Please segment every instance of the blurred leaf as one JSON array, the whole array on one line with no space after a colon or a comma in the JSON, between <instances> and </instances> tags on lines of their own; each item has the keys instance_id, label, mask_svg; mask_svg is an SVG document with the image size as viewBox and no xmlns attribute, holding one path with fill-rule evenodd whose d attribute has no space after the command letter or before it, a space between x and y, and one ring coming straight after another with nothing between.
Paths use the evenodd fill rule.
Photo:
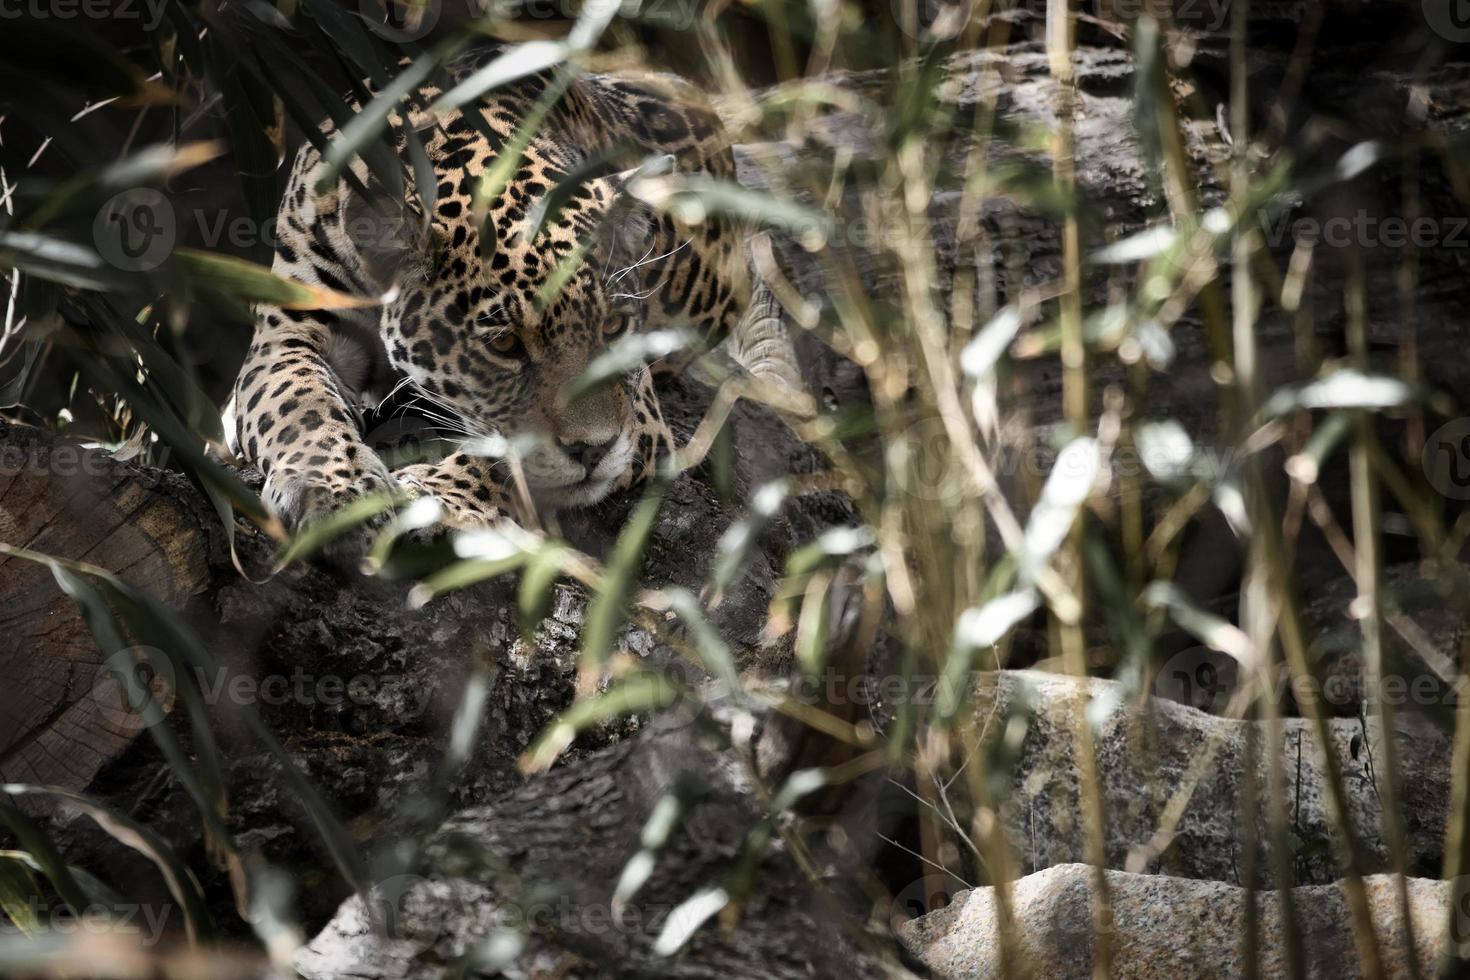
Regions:
<instances>
[{"instance_id":1,"label":"blurred leaf","mask_svg":"<svg viewBox=\"0 0 1470 980\"><path fill-rule=\"evenodd\" d=\"M1180 481L1189 478L1194 472L1197 455L1193 443L1188 434L1179 423L1171 419L1144 422L1136 427L1134 433L1135 446L1143 465L1154 478L1165 483Z\"/></svg>"},{"instance_id":2,"label":"blurred leaf","mask_svg":"<svg viewBox=\"0 0 1470 980\"><path fill-rule=\"evenodd\" d=\"M582 631L582 642L579 660L579 687L587 691L595 683L612 648L615 631L624 619L627 598L633 587L647 541L663 502L667 487L663 479L652 481L625 525L607 562L602 580L588 607Z\"/></svg>"},{"instance_id":3,"label":"blurred leaf","mask_svg":"<svg viewBox=\"0 0 1470 980\"><path fill-rule=\"evenodd\" d=\"M390 554L403 535L431 527L439 521L442 515L442 504L433 496L420 496L409 501L398 509L385 523L374 539L364 560L362 569L365 574L377 574L387 567Z\"/></svg>"},{"instance_id":4,"label":"blurred leaf","mask_svg":"<svg viewBox=\"0 0 1470 980\"><path fill-rule=\"evenodd\" d=\"M464 957L464 968L474 975L494 976L500 975L512 965L524 950L528 942L525 936L511 929L501 928L492 932L489 936L475 944Z\"/></svg>"},{"instance_id":5,"label":"blurred leaf","mask_svg":"<svg viewBox=\"0 0 1470 980\"><path fill-rule=\"evenodd\" d=\"M580 374L567 384L562 396L568 404L622 380L635 369L684 349L692 343L694 338L685 330L664 329L643 333L630 333L616 340L594 359Z\"/></svg>"},{"instance_id":6,"label":"blurred leaf","mask_svg":"<svg viewBox=\"0 0 1470 980\"><path fill-rule=\"evenodd\" d=\"M430 107L431 112L439 114L447 113L477 100L487 93L513 82L561 64L569 53L569 45L559 41L533 40L512 47L475 71L437 99Z\"/></svg>"},{"instance_id":7,"label":"blurred leaf","mask_svg":"<svg viewBox=\"0 0 1470 980\"><path fill-rule=\"evenodd\" d=\"M160 621L173 616L148 610L131 589L99 570L87 575L59 560L32 555L48 565L59 586L78 605L98 647L106 660L131 650L135 662L140 655L156 675L167 683L169 691L184 699L189 709L189 721L197 739L191 756L167 722L165 710L149 687L127 678L129 708L138 714L177 778L193 800L204 821L209 836L219 846L233 851L232 838L223 821L224 801L222 768L217 748L207 728L198 693L166 650L179 650L168 630L151 629ZM131 625L136 646L125 640L124 619Z\"/></svg>"},{"instance_id":8,"label":"blurred leaf","mask_svg":"<svg viewBox=\"0 0 1470 980\"><path fill-rule=\"evenodd\" d=\"M1130 114L1145 164L1144 174L1156 196L1163 197L1162 179L1167 172L1162 129L1165 119L1172 118L1172 113L1162 114L1161 97L1169 90L1160 25L1152 14L1143 13L1135 18L1132 48L1134 64L1132 93L1134 109Z\"/></svg>"},{"instance_id":9,"label":"blurred leaf","mask_svg":"<svg viewBox=\"0 0 1470 980\"><path fill-rule=\"evenodd\" d=\"M533 307L539 313L545 313L554 303L582 265L592 245L589 238L577 242L571 251L560 255L556 265L537 289L533 299Z\"/></svg>"},{"instance_id":10,"label":"blurred leaf","mask_svg":"<svg viewBox=\"0 0 1470 980\"><path fill-rule=\"evenodd\" d=\"M96 332L83 337L79 332L55 330L48 336L54 341L87 350L102 346L115 362L142 366L142 381L136 381L155 397L160 411L170 411L184 429L219 448L224 444L221 414L216 402L201 390L196 380L157 340L168 328L151 316L142 322L120 315L106 298L88 294L76 298Z\"/></svg>"},{"instance_id":11,"label":"blurred leaf","mask_svg":"<svg viewBox=\"0 0 1470 980\"><path fill-rule=\"evenodd\" d=\"M59 896L70 908L74 914L81 914L90 904L89 897L64 861L49 834L12 804L6 797L0 797L0 821L6 825L37 870L49 880Z\"/></svg>"},{"instance_id":12,"label":"blurred leaf","mask_svg":"<svg viewBox=\"0 0 1470 980\"><path fill-rule=\"evenodd\" d=\"M294 916L295 876L263 862L252 862L248 869L249 921L251 928L268 954L272 964L281 976L289 976L294 972L293 963L295 953L304 942L302 931Z\"/></svg>"},{"instance_id":13,"label":"blurred leaf","mask_svg":"<svg viewBox=\"0 0 1470 980\"><path fill-rule=\"evenodd\" d=\"M935 131L943 131L948 124L940 118L953 113L953 107L945 103L938 90L944 79L950 48L943 44L930 44L925 47L921 58L908 64L905 71L895 73L896 85L885 119L889 127L888 144L897 152L911 140L922 140Z\"/></svg>"},{"instance_id":14,"label":"blurred leaf","mask_svg":"<svg viewBox=\"0 0 1470 980\"><path fill-rule=\"evenodd\" d=\"M986 741L985 797L991 806L998 807L1010 798L1015 786L1020 785L1017 773L1025 756L1024 747L1027 734L1035 717L1037 698L1033 684L1024 679L1024 674L1014 675L1018 681L1007 704L1003 720L999 727L999 735Z\"/></svg>"},{"instance_id":15,"label":"blurred leaf","mask_svg":"<svg viewBox=\"0 0 1470 980\"><path fill-rule=\"evenodd\" d=\"M171 610L101 569L87 569L86 575L70 563L0 543L0 553L48 564L62 589L77 602L103 653L128 649L113 603L140 645L131 649L166 661L155 668L163 677L177 676L188 666L208 676L219 671L213 657ZM142 697L142 706L135 704L173 772L194 799L214 843L234 853L233 841L221 818L224 805L222 766L215 742L206 724L204 700L190 682L180 679L172 688L187 705L193 737L193 759L185 753L153 697ZM227 701L244 725L279 762L282 780L307 811L346 881L357 891L364 892L368 878L353 841L321 795L253 709Z\"/></svg>"},{"instance_id":16,"label":"blurred leaf","mask_svg":"<svg viewBox=\"0 0 1470 980\"><path fill-rule=\"evenodd\" d=\"M653 947L655 956L671 956L684 946L697 930L709 919L725 908L730 898L723 887L709 887L695 894L675 908L670 914Z\"/></svg>"},{"instance_id":17,"label":"blurred leaf","mask_svg":"<svg viewBox=\"0 0 1470 980\"><path fill-rule=\"evenodd\" d=\"M91 249L57 238L37 233L0 230L0 266L19 268L30 275L80 289L107 289L126 285L128 277Z\"/></svg>"},{"instance_id":18,"label":"blurred leaf","mask_svg":"<svg viewBox=\"0 0 1470 980\"><path fill-rule=\"evenodd\" d=\"M626 864L615 887L611 902L612 911L617 914L647 881L655 867L657 852L663 848L683 818L686 808L680 789L677 785L674 791L668 792L659 797L645 823L640 836L640 848Z\"/></svg>"},{"instance_id":19,"label":"blurred leaf","mask_svg":"<svg viewBox=\"0 0 1470 980\"><path fill-rule=\"evenodd\" d=\"M782 635L799 621L798 609L812 576L836 561L872 546L876 539L872 528L865 526L831 528L819 535L816 540L802 546L788 556L776 594L772 597L770 619L767 630L774 635Z\"/></svg>"},{"instance_id":20,"label":"blurred leaf","mask_svg":"<svg viewBox=\"0 0 1470 980\"><path fill-rule=\"evenodd\" d=\"M1178 230L1170 225L1157 225L1112 243L1094 252L1090 258L1093 263L1101 265L1129 264L1157 257L1170 251L1179 239Z\"/></svg>"},{"instance_id":21,"label":"blurred leaf","mask_svg":"<svg viewBox=\"0 0 1470 980\"><path fill-rule=\"evenodd\" d=\"M556 71L535 103L521 121L513 138L502 145L498 137L491 144L497 146L497 153L491 164L481 174L472 197L472 212L478 216L483 216L490 201L499 199L515 174L520 168L522 157L547 117L577 77L575 66L567 65ZM492 242L497 238L492 232L482 235L482 242ZM481 256L488 261L489 256Z\"/></svg>"},{"instance_id":22,"label":"blurred leaf","mask_svg":"<svg viewBox=\"0 0 1470 980\"><path fill-rule=\"evenodd\" d=\"M319 26L324 40L334 45L350 58L358 73L380 88L388 82L387 74L372 37L364 25L361 16L356 16L343 7L326 0L303 0L304 8Z\"/></svg>"},{"instance_id":23,"label":"blurred leaf","mask_svg":"<svg viewBox=\"0 0 1470 980\"><path fill-rule=\"evenodd\" d=\"M1284 388L1273 394L1260 411L1265 418L1279 417L1297 409L1342 409L1351 408L1373 410L1401 407L1415 401L1415 390L1407 383L1393 376L1365 374L1354 369L1342 368L1304 385Z\"/></svg>"},{"instance_id":24,"label":"blurred leaf","mask_svg":"<svg viewBox=\"0 0 1470 980\"><path fill-rule=\"evenodd\" d=\"M30 794L63 800L89 817L106 833L115 840L148 858L160 872L172 896L183 912L186 931L191 946L211 931L210 918L197 882L166 841L150 829L111 808L93 801L83 795L60 788L22 784L4 784L0 791L14 796Z\"/></svg>"},{"instance_id":25,"label":"blurred leaf","mask_svg":"<svg viewBox=\"0 0 1470 980\"><path fill-rule=\"evenodd\" d=\"M465 683L462 695L451 720L448 743L445 751L444 770L451 779L471 758L476 747L476 740L495 679L494 668L478 657L476 664Z\"/></svg>"},{"instance_id":26,"label":"blurred leaf","mask_svg":"<svg viewBox=\"0 0 1470 980\"><path fill-rule=\"evenodd\" d=\"M282 783L307 812L345 881L358 892L364 892L368 878L355 843L317 788L311 783L255 709L227 701L245 727L278 762ZM171 610L146 593L140 592L111 576L98 579L122 611L133 634L153 648L169 651L206 676L220 669L212 654L205 648L190 628ZM217 797L223 802L223 765L207 725L205 705L197 690L187 683L180 683L177 690L188 706L196 756L195 768L207 779ZM227 832L220 828L218 841L234 849Z\"/></svg>"},{"instance_id":27,"label":"blurred leaf","mask_svg":"<svg viewBox=\"0 0 1470 980\"><path fill-rule=\"evenodd\" d=\"M129 374L115 369L107 358L78 356L75 364L96 390L120 395L174 453L176 458L203 489L213 503L227 533L233 535L233 506L274 537L284 537L284 532L279 521L268 512L258 496L235 475L205 453L201 440L182 423L171 409L158 401Z\"/></svg>"},{"instance_id":28,"label":"blurred leaf","mask_svg":"<svg viewBox=\"0 0 1470 980\"><path fill-rule=\"evenodd\" d=\"M671 705L681 697L681 688L663 675L647 671L640 671L614 684L602 695L580 700L556 718L522 756L519 762L521 772L528 775L545 770L572 744L578 734L600 723L629 714L652 711Z\"/></svg>"},{"instance_id":29,"label":"blurred leaf","mask_svg":"<svg viewBox=\"0 0 1470 980\"><path fill-rule=\"evenodd\" d=\"M523 634L529 635L539 623L545 619L550 610L555 584L562 572L563 561L568 552L566 548L555 544L549 544L534 555L522 570L517 604L519 625Z\"/></svg>"},{"instance_id":30,"label":"blurred leaf","mask_svg":"<svg viewBox=\"0 0 1470 980\"><path fill-rule=\"evenodd\" d=\"M1143 598L1148 607L1166 610L1180 627L1210 648L1232 657L1242 664L1242 672L1254 668L1257 656L1255 647L1243 631L1221 618L1198 607L1188 595L1172 583L1155 580L1144 590Z\"/></svg>"},{"instance_id":31,"label":"blurred leaf","mask_svg":"<svg viewBox=\"0 0 1470 980\"><path fill-rule=\"evenodd\" d=\"M421 608L438 595L468 587L503 575L519 568L526 562L526 553L517 552L502 559L472 559L458 562L429 576L410 590L408 601L410 608Z\"/></svg>"},{"instance_id":32,"label":"blurred leaf","mask_svg":"<svg viewBox=\"0 0 1470 980\"><path fill-rule=\"evenodd\" d=\"M993 599L980 606L966 610L956 623L950 650L945 659L936 700L935 722L942 726L952 722L969 698L974 659L977 652L995 646L1017 625L1030 616L1039 607L1039 598L1033 589L1025 589Z\"/></svg>"},{"instance_id":33,"label":"blurred leaf","mask_svg":"<svg viewBox=\"0 0 1470 980\"><path fill-rule=\"evenodd\" d=\"M586 160L568 172L557 181L546 194L535 200L531 207L522 232L523 240L533 241L543 228L555 220L567 203L589 182L605 176L610 162L631 148L629 143L619 144L594 151Z\"/></svg>"},{"instance_id":34,"label":"blurred leaf","mask_svg":"<svg viewBox=\"0 0 1470 980\"><path fill-rule=\"evenodd\" d=\"M748 189L733 181L700 174L681 173L664 176L639 177L629 182L628 189L632 195L688 224L701 224L713 215L727 216L760 227L782 228L795 232L809 248L818 246L831 235L832 221L824 214L774 196L770 193Z\"/></svg>"},{"instance_id":35,"label":"blurred leaf","mask_svg":"<svg viewBox=\"0 0 1470 980\"><path fill-rule=\"evenodd\" d=\"M817 572L808 578L798 618L794 651L797 663L804 674L809 678L819 678L826 663L827 646L833 603L837 599L832 594L833 575L826 572Z\"/></svg>"},{"instance_id":36,"label":"blurred leaf","mask_svg":"<svg viewBox=\"0 0 1470 980\"><path fill-rule=\"evenodd\" d=\"M669 609L679 618L693 640L695 649L705 670L722 681L731 693L740 692L741 685L738 667L729 647L709 622L694 595L686 590L677 587L661 589L649 598L649 605Z\"/></svg>"},{"instance_id":37,"label":"blurred leaf","mask_svg":"<svg viewBox=\"0 0 1470 980\"><path fill-rule=\"evenodd\" d=\"M270 102L269 91L254 76L242 71L219 72L215 80L221 87L222 106L230 140L231 160L239 180L247 213L258 229L274 228L277 215L276 177L280 154L268 131L277 123L273 115L261 117L260 101ZM258 235L248 255L255 262L269 262L272 235Z\"/></svg>"},{"instance_id":38,"label":"blurred leaf","mask_svg":"<svg viewBox=\"0 0 1470 980\"><path fill-rule=\"evenodd\" d=\"M1001 309L976 335L961 352L960 365L965 374L974 378L982 378L990 375L1023 324L1021 310L1013 304Z\"/></svg>"},{"instance_id":39,"label":"blurred leaf","mask_svg":"<svg viewBox=\"0 0 1470 980\"><path fill-rule=\"evenodd\" d=\"M1330 411L1314 428L1311 435L1302 451L1287 459L1285 463L1286 472L1300 482L1309 484L1317 481L1324 463L1351 432L1353 425L1353 418L1350 412L1342 410Z\"/></svg>"},{"instance_id":40,"label":"blurred leaf","mask_svg":"<svg viewBox=\"0 0 1470 980\"><path fill-rule=\"evenodd\" d=\"M763 484L752 495L748 513L725 530L716 545L715 563L705 587L712 605L717 605L744 563L746 557L765 529L781 510L787 498L788 486L784 478Z\"/></svg>"},{"instance_id":41,"label":"blurred leaf","mask_svg":"<svg viewBox=\"0 0 1470 980\"><path fill-rule=\"evenodd\" d=\"M313 310L356 309L380 306L387 300L382 296L353 296L327 288L277 276L266 267L228 255L181 247L174 254L179 265L192 282L247 303L265 303L288 309Z\"/></svg>"},{"instance_id":42,"label":"blurred leaf","mask_svg":"<svg viewBox=\"0 0 1470 980\"><path fill-rule=\"evenodd\" d=\"M1065 538L1098 478L1103 462L1099 444L1093 437L1079 437L1066 445L1060 453L1042 489L1040 498L1029 516L1024 533L1023 551L1019 558L1022 581L1029 584L1047 563Z\"/></svg>"},{"instance_id":43,"label":"blurred leaf","mask_svg":"<svg viewBox=\"0 0 1470 980\"><path fill-rule=\"evenodd\" d=\"M144 148L120 160L77 175L66 181L45 197L35 210L26 215L26 223L31 227L42 227L59 215L80 206L95 206L101 196L166 180L215 159L227 150L225 145L217 141L197 141L180 144L160 144Z\"/></svg>"},{"instance_id":44,"label":"blurred leaf","mask_svg":"<svg viewBox=\"0 0 1470 980\"><path fill-rule=\"evenodd\" d=\"M819 535L817 539L801 547L787 559L785 574L789 576L801 576L819 567L831 559L844 557L870 547L877 541L873 530L866 526L830 528Z\"/></svg>"},{"instance_id":45,"label":"blurred leaf","mask_svg":"<svg viewBox=\"0 0 1470 980\"><path fill-rule=\"evenodd\" d=\"M367 494L332 512L322 519L308 523L291 535L276 562L276 571L314 555L348 531L371 520L387 510L405 503L410 499L407 492L390 490Z\"/></svg>"},{"instance_id":46,"label":"blurred leaf","mask_svg":"<svg viewBox=\"0 0 1470 980\"><path fill-rule=\"evenodd\" d=\"M461 560L435 571L410 591L409 604L411 608L420 608L437 595L463 588L494 578L521 567L545 546L540 539L529 534L510 521L503 521L499 525L470 531L455 531L452 537L453 553Z\"/></svg>"},{"instance_id":47,"label":"blurred leaf","mask_svg":"<svg viewBox=\"0 0 1470 980\"><path fill-rule=\"evenodd\" d=\"M392 114L399 111L408 96L423 86L438 67L461 52L469 39L465 37L459 37L417 58L405 68L365 106L343 125L327 151L317 172L316 188L318 192L326 191L348 167L353 159L366 153L375 144L380 145ZM386 180L382 171L396 165L396 159L371 167L390 190L396 185Z\"/></svg>"},{"instance_id":48,"label":"blurred leaf","mask_svg":"<svg viewBox=\"0 0 1470 980\"><path fill-rule=\"evenodd\" d=\"M0 910L23 935L30 936L38 932L40 923L35 902L40 893L40 888L27 862L6 852L0 852Z\"/></svg>"}]
</instances>

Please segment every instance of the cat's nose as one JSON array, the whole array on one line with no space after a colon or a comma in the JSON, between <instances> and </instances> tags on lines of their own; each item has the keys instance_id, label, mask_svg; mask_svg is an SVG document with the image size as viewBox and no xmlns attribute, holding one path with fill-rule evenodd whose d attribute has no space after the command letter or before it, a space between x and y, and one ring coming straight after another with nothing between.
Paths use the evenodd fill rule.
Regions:
<instances>
[{"instance_id":1,"label":"cat's nose","mask_svg":"<svg viewBox=\"0 0 1470 980\"><path fill-rule=\"evenodd\" d=\"M579 441L560 444L562 451L572 460L581 464L589 475L606 456L612 447L615 439L610 439L604 442L598 443Z\"/></svg>"}]
</instances>

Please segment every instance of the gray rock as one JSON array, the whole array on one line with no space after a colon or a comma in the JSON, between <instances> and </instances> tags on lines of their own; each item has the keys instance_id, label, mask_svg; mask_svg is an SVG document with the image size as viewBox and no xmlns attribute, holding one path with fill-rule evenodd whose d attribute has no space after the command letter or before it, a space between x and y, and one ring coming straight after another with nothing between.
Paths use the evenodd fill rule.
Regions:
<instances>
[{"instance_id":1,"label":"gray rock","mask_svg":"<svg viewBox=\"0 0 1470 980\"><path fill-rule=\"evenodd\" d=\"M1113 978L1235 978L1247 974L1246 890L1223 883L1107 871L1115 931ZM1037 974L1055 980L1091 977L1096 944L1093 931L1094 868L1081 864L1064 864L1021 878L1008 889L1021 954ZM950 980L1002 976L994 888L985 887L959 893L948 907L900 925L897 933L907 949L939 978ZM1307 977L1330 980L1359 975L1359 961L1344 887L1338 883L1291 890ZM1412 878L1406 883L1416 952L1421 969L1431 969L1449 934L1449 882ZM1396 878L1383 874L1363 880L1387 978L1410 977ZM1282 933L1283 916L1277 891L1257 892L1258 977L1280 977L1289 973Z\"/></svg>"},{"instance_id":2,"label":"gray rock","mask_svg":"<svg viewBox=\"0 0 1470 980\"><path fill-rule=\"evenodd\" d=\"M1009 671L983 675L978 686L976 717L989 720L989 732L1008 728L997 721L1013 714L1028 719L1002 810L1021 870L1032 871L1084 858L1074 720L1085 699L1088 716L1093 720L1099 771L1105 797L1108 867L1138 871L1154 871L1242 884L1246 819L1254 819L1257 838L1265 843L1269 826L1264 809L1253 818L1242 816L1242 798L1248 779L1256 780L1258 801L1267 799L1268 764L1246 767L1248 722L1223 718L1162 699L1139 699L1116 681L1083 680L1037 671ZM1397 741L1410 874L1438 874L1450 801L1450 741L1442 731L1411 717L1400 717ZM1283 720L1285 798L1295 884L1325 884L1339 877L1321 757L1306 721L1290 718ZM1333 719L1330 723L1362 866L1368 871L1387 870L1392 864L1381 831L1381 743L1373 727L1355 719ZM1172 838L1155 837L1171 798L1198 778ZM1269 853L1258 862L1260 887L1271 885Z\"/></svg>"}]
</instances>

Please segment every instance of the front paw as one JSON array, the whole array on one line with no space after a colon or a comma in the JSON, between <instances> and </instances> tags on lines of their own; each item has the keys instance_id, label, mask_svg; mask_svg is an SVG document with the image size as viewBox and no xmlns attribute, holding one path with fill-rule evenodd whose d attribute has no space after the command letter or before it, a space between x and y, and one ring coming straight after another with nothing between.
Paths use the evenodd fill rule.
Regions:
<instances>
[{"instance_id":1,"label":"front paw","mask_svg":"<svg viewBox=\"0 0 1470 980\"><path fill-rule=\"evenodd\" d=\"M400 486L411 493L436 498L441 508L438 523L440 527L466 529L481 528L494 525L504 518L508 502L505 493L487 477L480 464L456 462L457 458L438 463L415 464L393 471L392 476Z\"/></svg>"},{"instance_id":2,"label":"front paw","mask_svg":"<svg viewBox=\"0 0 1470 980\"><path fill-rule=\"evenodd\" d=\"M287 463L271 471L262 488L262 499L289 528L296 529L321 521L366 496L399 489L396 481L384 463L367 447L357 447L350 457L332 461L320 466L303 468ZM377 521L387 518L387 507Z\"/></svg>"}]
</instances>

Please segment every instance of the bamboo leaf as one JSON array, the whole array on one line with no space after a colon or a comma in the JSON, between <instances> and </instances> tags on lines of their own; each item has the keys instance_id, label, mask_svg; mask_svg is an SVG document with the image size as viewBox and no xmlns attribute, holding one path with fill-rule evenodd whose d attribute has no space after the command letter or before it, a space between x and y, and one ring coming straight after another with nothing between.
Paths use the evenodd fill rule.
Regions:
<instances>
[{"instance_id":1,"label":"bamboo leaf","mask_svg":"<svg viewBox=\"0 0 1470 980\"><path fill-rule=\"evenodd\" d=\"M681 588L667 588L654 593L649 599L649 605L673 611L685 626L694 642L695 649L705 669L712 675L720 679L732 693L741 691L739 671L734 657L729 647L709 622L694 595Z\"/></svg>"},{"instance_id":2,"label":"bamboo leaf","mask_svg":"<svg viewBox=\"0 0 1470 980\"><path fill-rule=\"evenodd\" d=\"M698 929L707 921L722 910L730 902L730 897L723 887L714 886L702 890L683 902L673 910L654 944L653 951L657 956L671 956L684 946Z\"/></svg>"},{"instance_id":3,"label":"bamboo leaf","mask_svg":"<svg viewBox=\"0 0 1470 980\"><path fill-rule=\"evenodd\" d=\"M28 859L34 862L34 867L50 881L57 893L75 914L79 914L89 906L90 898L61 856L50 836L34 821L23 813L5 798L0 797L0 821L8 827Z\"/></svg>"},{"instance_id":4,"label":"bamboo leaf","mask_svg":"<svg viewBox=\"0 0 1470 980\"><path fill-rule=\"evenodd\" d=\"M1083 504L1089 496L1101 470L1103 460L1098 442L1090 437L1080 437L1067 444L1060 453L1043 487L1040 498L1027 521L1020 563L1022 580L1029 583L1049 561L1069 532Z\"/></svg>"},{"instance_id":5,"label":"bamboo leaf","mask_svg":"<svg viewBox=\"0 0 1470 980\"><path fill-rule=\"evenodd\" d=\"M546 770L572 744L578 734L600 723L629 714L654 711L675 703L681 695L680 688L661 674L641 671L619 682L599 696L580 700L553 721L520 759L519 769L527 775Z\"/></svg>"},{"instance_id":6,"label":"bamboo leaf","mask_svg":"<svg viewBox=\"0 0 1470 980\"><path fill-rule=\"evenodd\" d=\"M384 512L410 500L405 491L390 490L367 494L332 512L324 518L309 523L298 529L287 541L276 562L276 571L314 555L347 532L371 520Z\"/></svg>"},{"instance_id":7,"label":"bamboo leaf","mask_svg":"<svg viewBox=\"0 0 1470 980\"><path fill-rule=\"evenodd\" d=\"M942 726L953 722L968 699L975 655L980 651L995 646L1016 626L1030 616L1039 607L1039 597L1033 589L1023 589L991 600L980 606L965 611L955 625L953 638L940 680L935 709L936 723Z\"/></svg>"},{"instance_id":8,"label":"bamboo leaf","mask_svg":"<svg viewBox=\"0 0 1470 980\"><path fill-rule=\"evenodd\" d=\"M354 296L321 286L279 277L265 267L236 257L188 248L179 248L174 253L179 267L191 280L199 285L247 303L264 303L288 309L314 310L359 309L380 306L388 300L389 296Z\"/></svg>"},{"instance_id":9,"label":"bamboo leaf","mask_svg":"<svg viewBox=\"0 0 1470 980\"><path fill-rule=\"evenodd\" d=\"M796 233L807 247L818 248L832 233L831 219L821 213L765 193L748 189L734 182L697 174L680 173L663 176L638 177L628 183L628 191L632 195L688 224L700 224L714 216L724 216L760 227L785 229Z\"/></svg>"},{"instance_id":10,"label":"bamboo leaf","mask_svg":"<svg viewBox=\"0 0 1470 980\"><path fill-rule=\"evenodd\" d=\"M477 70L441 96L430 107L431 112L442 114L452 111L480 98L487 93L510 83L561 64L565 59L570 49L564 42L538 40L516 45Z\"/></svg>"},{"instance_id":11,"label":"bamboo leaf","mask_svg":"<svg viewBox=\"0 0 1470 980\"><path fill-rule=\"evenodd\" d=\"M1189 596L1171 582L1155 581L1146 588L1143 597L1148 607L1166 610L1180 627L1210 648L1233 657L1242 664L1242 676L1246 676L1245 671L1253 668L1257 655L1254 645L1243 631L1221 618L1198 607Z\"/></svg>"},{"instance_id":12,"label":"bamboo leaf","mask_svg":"<svg viewBox=\"0 0 1470 980\"><path fill-rule=\"evenodd\" d=\"M682 330L665 329L642 333L630 333L612 343L566 386L563 396L567 403L571 404L588 395L620 381L637 368L687 348L695 340L691 334Z\"/></svg>"},{"instance_id":13,"label":"bamboo leaf","mask_svg":"<svg viewBox=\"0 0 1470 980\"><path fill-rule=\"evenodd\" d=\"M628 520L609 559L600 587L589 605L583 627L579 667L579 688L589 690L600 674L605 661L612 649L614 633L623 619L626 602L642 559L643 551L664 499L666 485L662 480L652 483Z\"/></svg>"},{"instance_id":14,"label":"bamboo leaf","mask_svg":"<svg viewBox=\"0 0 1470 980\"><path fill-rule=\"evenodd\" d=\"M562 571L563 560L568 552L564 547L552 544L538 550L522 570L519 587L517 609L520 628L523 634L529 635L546 617L550 609L554 586Z\"/></svg>"},{"instance_id":15,"label":"bamboo leaf","mask_svg":"<svg viewBox=\"0 0 1470 980\"><path fill-rule=\"evenodd\" d=\"M434 50L419 56L344 125L325 153L317 175L316 187L319 192L327 189L346 170L353 159L365 153L375 142L380 140L389 123L390 116L397 111L408 96L422 86L442 64L462 51L468 38L457 38Z\"/></svg>"},{"instance_id":16,"label":"bamboo leaf","mask_svg":"<svg viewBox=\"0 0 1470 980\"><path fill-rule=\"evenodd\" d=\"M706 587L712 605L717 605L732 582L760 535L779 513L786 500L789 490L786 480L775 480L760 486L752 496L748 514L728 527L717 542L715 563Z\"/></svg>"},{"instance_id":17,"label":"bamboo leaf","mask_svg":"<svg viewBox=\"0 0 1470 980\"><path fill-rule=\"evenodd\" d=\"M170 845L150 829L111 808L96 802L80 794L59 788L24 784L4 784L0 791L13 795L40 795L62 800L84 813L113 839L145 856L158 868L172 896L179 904L184 914L186 931L191 945L210 932L210 919L197 881L176 855Z\"/></svg>"},{"instance_id":18,"label":"bamboo leaf","mask_svg":"<svg viewBox=\"0 0 1470 980\"><path fill-rule=\"evenodd\" d=\"M1261 411L1266 418L1278 417L1297 409L1355 409L1378 410L1409 405L1415 398L1414 388L1402 380L1391 376L1366 374L1355 369L1344 368L1304 385L1281 389L1268 400Z\"/></svg>"},{"instance_id":19,"label":"bamboo leaf","mask_svg":"<svg viewBox=\"0 0 1470 980\"><path fill-rule=\"evenodd\" d=\"M10 852L0 852L0 911L27 937L38 933L40 925L36 902L40 889L28 862Z\"/></svg>"},{"instance_id":20,"label":"bamboo leaf","mask_svg":"<svg viewBox=\"0 0 1470 980\"><path fill-rule=\"evenodd\" d=\"M124 286L128 280L125 274L105 261L98 253L86 247L41 233L0 230L0 266L17 268L39 278L80 289L105 289Z\"/></svg>"}]
</instances>

